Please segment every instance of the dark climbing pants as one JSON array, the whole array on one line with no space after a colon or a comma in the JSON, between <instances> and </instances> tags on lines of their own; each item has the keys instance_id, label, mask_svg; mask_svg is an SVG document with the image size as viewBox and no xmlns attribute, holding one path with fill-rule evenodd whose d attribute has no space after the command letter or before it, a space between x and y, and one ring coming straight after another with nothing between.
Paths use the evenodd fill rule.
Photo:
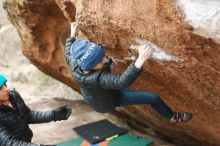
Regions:
<instances>
[{"instance_id":1,"label":"dark climbing pants","mask_svg":"<svg viewBox=\"0 0 220 146\"><path fill-rule=\"evenodd\" d=\"M150 104L153 108L155 110L161 115L166 118L170 119L173 115L173 111L163 102L159 95L156 94L151 92L136 91L126 90L121 90L119 96L120 100L119 101L119 106L135 105L140 104Z\"/></svg>"}]
</instances>

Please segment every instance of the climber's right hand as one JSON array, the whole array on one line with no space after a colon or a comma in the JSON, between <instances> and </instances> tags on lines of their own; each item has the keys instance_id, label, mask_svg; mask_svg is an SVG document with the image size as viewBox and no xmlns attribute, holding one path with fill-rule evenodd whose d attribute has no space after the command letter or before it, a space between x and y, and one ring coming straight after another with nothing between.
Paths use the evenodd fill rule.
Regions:
<instances>
[{"instance_id":1,"label":"climber's right hand","mask_svg":"<svg viewBox=\"0 0 220 146\"><path fill-rule=\"evenodd\" d=\"M141 45L138 49L138 50L139 55L135 63L135 66L138 68L142 68L143 65L146 60L149 59L153 52L153 49L150 47L146 45Z\"/></svg>"},{"instance_id":2,"label":"climber's right hand","mask_svg":"<svg viewBox=\"0 0 220 146\"><path fill-rule=\"evenodd\" d=\"M72 22L71 25L71 37L74 37L75 38L77 34L78 28L78 23L76 22Z\"/></svg>"},{"instance_id":3,"label":"climber's right hand","mask_svg":"<svg viewBox=\"0 0 220 146\"><path fill-rule=\"evenodd\" d=\"M142 60L146 61L151 55L153 51L154 50L150 47L146 45L143 45L138 48L139 55L138 59L139 58Z\"/></svg>"}]
</instances>

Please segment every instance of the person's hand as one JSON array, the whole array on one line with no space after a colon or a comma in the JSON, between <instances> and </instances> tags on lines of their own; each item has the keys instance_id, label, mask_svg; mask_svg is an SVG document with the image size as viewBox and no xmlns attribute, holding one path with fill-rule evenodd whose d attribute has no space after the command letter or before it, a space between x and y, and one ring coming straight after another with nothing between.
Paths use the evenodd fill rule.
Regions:
<instances>
[{"instance_id":1,"label":"person's hand","mask_svg":"<svg viewBox=\"0 0 220 146\"><path fill-rule=\"evenodd\" d=\"M67 107L67 105L60 107L54 110L54 118L55 122L57 120L67 120L71 114L72 112L72 110L71 109Z\"/></svg>"},{"instance_id":2,"label":"person's hand","mask_svg":"<svg viewBox=\"0 0 220 146\"><path fill-rule=\"evenodd\" d=\"M149 58L150 58L151 54L153 53L153 49L146 45L141 45L138 49L139 54L138 58L135 63L135 65L137 68L141 68L146 60Z\"/></svg>"},{"instance_id":3,"label":"person's hand","mask_svg":"<svg viewBox=\"0 0 220 146\"><path fill-rule=\"evenodd\" d=\"M146 45L141 45L138 49L139 55L138 59L139 58L142 60L146 61L151 55L153 51L154 50L150 47Z\"/></svg>"},{"instance_id":4,"label":"person's hand","mask_svg":"<svg viewBox=\"0 0 220 146\"><path fill-rule=\"evenodd\" d=\"M78 28L78 23L76 22L72 22L71 25L71 37L74 37L75 38L77 34Z\"/></svg>"}]
</instances>

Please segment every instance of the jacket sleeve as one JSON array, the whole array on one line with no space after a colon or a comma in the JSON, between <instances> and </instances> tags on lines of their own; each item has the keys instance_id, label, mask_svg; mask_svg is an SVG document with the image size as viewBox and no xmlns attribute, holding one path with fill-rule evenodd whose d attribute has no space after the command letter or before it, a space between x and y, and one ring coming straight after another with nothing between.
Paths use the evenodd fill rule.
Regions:
<instances>
[{"instance_id":1,"label":"jacket sleeve","mask_svg":"<svg viewBox=\"0 0 220 146\"><path fill-rule=\"evenodd\" d=\"M71 57L70 54L70 49L72 44L75 40L75 38L71 37L69 38L67 38L65 48L65 58L68 65L71 65L71 62L74 61L76 62L76 60Z\"/></svg>"},{"instance_id":2,"label":"jacket sleeve","mask_svg":"<svg viewBox=\"0 0 220 146\"><path fill-rule=\"evenodd\" d=\"M29 124L40 123L44 123L54 121L54 114L53 110L49 111L36 111L30 110L30 108L26 105L24 101L18 92L14 89L15 90L10 91L10 99L11 103L18 111L20 116L26 119L27 116L27 123Z\"/></svg>"},{"instance_id":3,"label":"jacket sleeve","mask_svg":"<svg viewBox=\"0 0 220 146\"><path fill-rule=\"evenodd\" d=\"M40 146L36 144L35 144L22 141L15 139L12 135L4 125L0 124L0 145L3 146Z\"/></svg>"},{"instance_id":4,"label":"jacket sleeve","mask_svg":"<svg viewBox=\"0 0 220 146\"><path fill-rule=\"evenodd\" d=\"M54 117L54 113L53 110L49 111L33 111L33 109L30 113L29 117L28 124L34 124L47 123L53 121L55 121Z\"/></svg>"},{"instance_id":5,"label":"jacket sleeve","mask_svg":"<svg viewBox=\"0 0 220 146\"><path fill-rule=\"evenodd\" d=\"M99 79L99 84L102 88L109 89L125 89L129 87L136 79L139 76L143 69L139 69L136 67L135 67L134 63L133 63L128 66L128 68L121 74L116 74L105 71L102 72Z\"/></svg>"}]
</instances>

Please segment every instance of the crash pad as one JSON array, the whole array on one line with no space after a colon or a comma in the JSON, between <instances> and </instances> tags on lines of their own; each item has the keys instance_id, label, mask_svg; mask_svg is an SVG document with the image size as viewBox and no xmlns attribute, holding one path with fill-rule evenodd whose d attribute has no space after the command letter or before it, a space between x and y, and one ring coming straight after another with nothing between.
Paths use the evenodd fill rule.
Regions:
<instances>
[{"instance_id":1,"label":"crash pad","mask_svg":"<svg viewBox=\"0 0 220 146\"><path fill-rule=\"evenodd\" d=\"M100 143L95 144L91 144L87 141L82 138L77 138L67 141L62 142L57 144L57 146L108 146L108 142L110 141L104 141Z\"/></svg>"},{"instance_id":2,"label":"crash pad","mask_svg":"<svg viewBox=\"0 0 220 146\"><path fill-rule=\"evenodd\" d=\"M129 134L125 134L120 136L119 137L114 139L109 142L108 146L147 146L153 143L152 142L152 141L133 135Z\"/></svg>"},{"instance_id":3,"label":"crash pad","mask_svg":"<svg viewBox=\"0 0 220 146\"><path fill-rule=\"evenodd\" d=\"M93 144L98 143L112 136L117 135L121 135L129 131L123 128L119 127L116 125L105 119L103 120L102 120L94 122L77 127L73 128L78 134L90 143Z\"/></svg>"},{"instance_id":4,"label":"crash pad","mask_svg":"<svg viewBox=\"0 0 220 146\"><path fill-rule=\"evenodd\" d=\"M153 143L152 141L133 135L129 134L125 134L123 135L122 135L109 141L106 141L106 140L96 144L91 144L87 141L82 138L78 138L63 142L62 142L56 145L59 146L148 146Z\"/></svg>"},{"instance_id":5,"label":"crash pad","mask_svg":"<svg viewBox=\"0 0 220 146\"><path fill-rule=\"evenodd\" d=\"M80 146L81 144L84 140L83 138L77 138L73 139L66 141L61 142L56 145L58 146Z\"/></svg>"}]
</instances>

